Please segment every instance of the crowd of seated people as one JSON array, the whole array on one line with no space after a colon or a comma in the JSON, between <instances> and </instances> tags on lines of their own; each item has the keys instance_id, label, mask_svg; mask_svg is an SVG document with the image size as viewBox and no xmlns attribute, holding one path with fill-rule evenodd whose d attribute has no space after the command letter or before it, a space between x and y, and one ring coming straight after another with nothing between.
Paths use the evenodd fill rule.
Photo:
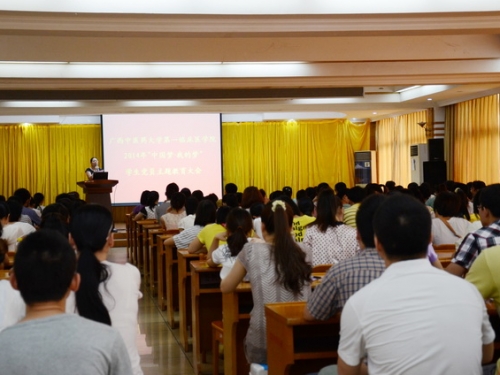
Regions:
<instances>
[{"instance_id":1,"label":"crowd of seated people","mask_svg":"<svg viewBox=\"0 0 500 375\"><path fill-rule=\"evenodd\" d=\"M470 304L477 304L477 294L485 299L492 298L500 312L500 288L494 270L500 260L500 184L486 186L481 180L465 184L448 181L434 187L429 184L410 184L405 188L389 180L385 185L373 184L349 187L340 181L333 190L327 183L298 190L294 196L290 185L271 192L268 199L264 191L255 186L247 186L241 194L235 184L227 184L221 200L214 194L204 195L201 190L180 189L174 182L166 186L166 201L159 203L158 191L143 191L139 205L132 212L133 220L154 219L167 230L179 230L178 234L166 240L164 245L187 249L191 253L206 253L208 266L221 266L221 291L225 293L232 292L243 279L251 281L254 307L245 343L248 362L267 363L266 351L264 303L307 300L304 316L308 320L327 319L347 306L355 311L368 311L361 290L376 280L398 276L397 269L408 268L407 272L425 272L449 287L462 288ZM0 263L9 266L4 248L14 252L21 241L35 231L57 231L67 238L78 254L77 270L81 278L79 291L70 293L65 301L67 311L116 328L121 333L135 375L142 373L134 340L136 333L131 321L137 323L137 302L140 297L140 272L133 265L113 263L107 260L109 249L113 246L112 219L108 211L83 203L75 193L60 194L54 203L43 206L43 195L33 202L22 189L0 204L1 238L5 240L0 246ZM401 370L391 370L384 352L371 352L366 341L373 338L361 328L361 322L342 318L342 328L352 339L342 339L339 349L339 367L325 369L323 373L356 374L370 368L387 373L405 373ZM491 359L492 332L484 318L483 303L473 315L473 326L481 332L480 341L469 340L469 345L456 349L473 353L471 368ZM0 307L0 329L22 318L22 299L4 280L0 285L0 294L13 308ZM444 271L432 247L444 245L456 246L456 253ZM326 264L332 266L316 289L312 292L310 280L313 267ZM403 350L399 354L402 368L415 359ZM450 277L464 277L477 287L471 290L466 282L455 283ZM409 301L401 313L415 314ZM449 352L437 350L429 361ZM414 373L429 368L418 364ZM418 245L409 245L414 237L419 239ZM406 297L422 291L409 290ZM35 223L28 209L40 220ZM369 305L376 311L378 305ZM384 206L385 214L379 214ZM392 334L398 336L397 328Z\"/></svg>"}]
</instances>

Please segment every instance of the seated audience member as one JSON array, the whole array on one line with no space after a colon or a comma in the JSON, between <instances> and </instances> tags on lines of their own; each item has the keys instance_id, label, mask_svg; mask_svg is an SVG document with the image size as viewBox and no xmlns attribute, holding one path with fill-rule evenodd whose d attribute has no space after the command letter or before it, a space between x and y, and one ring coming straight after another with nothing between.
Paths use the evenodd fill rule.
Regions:
<instances>
[{"instance_id":1,"label":"seated audience member","mask_svg":"<svg viewBox=\"0 0 500 375\"><path fill-rule=\"evenodd\" d=\"M32 234L22 241L16 254L13 273L11 277L12 286L20 291L22 298L26 304L26 315L19 323L7 328L0 333L0 354L1 372L10 375L33 373L42 375L65 374L93 375L98 374L132 374L130 363L123 340L118 333L110 327L85 319L73 314L65 314L65 302L70 292L78 289L80 278L76 271L76 256L67 239L55 232L43 230Z\"/></svg>"},{"instance_id":2,"label":"seated audience member","mask_svg":"<svg viewBox=\"0 0 500 375\"><path fill-rule=\"evenodd\" d=\"M211 200L217 207L217 203L219 200L218 196L214 193L211 193L209 194L205 197L203 198L206 199Z\"/></svg>"},{"instance_id":3,"label":"seated audience member","mask_svg":"<svg viewBox=\"0 0 500 375\"><path fill-rule=\"evenodd\" d=\"M293 228L294 238L296 242L303 242L304 237L307 230L307 226L315 221L316 219L313 215L314 205L312 201L307 197L300 200L297 205L299 209L300 215L294 217Z\"/></svg>"},{"instance_id":4,"label":"seated audience member","mask_svg":"<svg viewBox=\"0 0 500 375\"><path fill-rule=\"evenodd\" d=\"M435 196L432 192L432 188L430 184L426 182L423 182L419 187L419 189L425 201L426 206L433 208L435 197Z\"/></svg>"},{"instance_id":5,"label":"seated audience member","mask_svg":"<svg viewBox=\"0 0 500 375\"><path fill-rule=\"evenodd\" d=\"M423 204L408 196L395 195L388 198L377 210L374 218L375 244L387 267L381 276L364 287L349 298L342 311L340 341L338 351L338 375L366 373L390 375L455 374L482 374L481 364L492 360L494 332L489 321L484 301L476 289L469 283L431 266L426 258L427 249L431 236L431 217Z\"/></svg>"},{"instance_id":6,"label":"seated audience member","mask_svg":"<svg viewBox=\"0 0 500 375\"><path fill-rule=\"evenodd\" d=\"M345 224L350 226L354 228L356 227L356 212L365 196L365 190L359 186L355 186L346 192L349 201L350 207L344 210L344 216L343 220Z\"/></svg>"},{"instance_id":7,"label":"seated audience member","mask_svg":"<svg viewBox=\"0 0 500 375\"><path fill-rule=\"evenodd\" d=\"M304 198L307 198L308 197L306 193L305 189L302 189L298 190L296 194L296 198L297 202Z\"/></svg>"},{"instance_id":8,"label":"seated audience member","mask_svg":"<svg viewBox=\"0 0 500 375\"><path fill-rule=\"evenodd\" d=\"M464 237L467 233L469 225L468 221L461 217L457 217L459 214L459 207L460 203L459 198L455 193L449 192L441 192L436 197L434 204L434 210L436 218L432 219L432 242L434 246L445 244L453 244L460 238Z\"/></svg>"},{"instance_id":9,"label":"seated audience member","mask_svg":"<svg viewBox=\"0 0 500 375\"><path fill-rule=\"evenodd\" d=\"M269 198L268 198L265 190L261 188L262 189L259 189L260 192L264 200L263 204L267 204L269 202Z\"/></svg>"},{"instance_id":10,"label":"seated audience member","mask_svg":"<svg viewBox=\"0 0 500 375\"><path fill-rule=\"evenodd\" d=\"M313 201L317 195L317 189L313 187L307 187L305 190L307 196Z\"/></svg>"},{"instance_id":11,"label":"seated audience member","mask_svg":"<svg viewBox=\"0 0 500 375\"><path fill-rule=\"evenodd\" d=\"M28 216L31 220L34 226L38 226L39 225L41 221L39 216L29 207L31 198L31 194L28 190L24 188L21 188L16 190L13 194L13 196L18 198L21 202L22 206L22 213L20 214Z\"/></svg>"},{"instance_id":12,"label":"seated audience member","mask_svg":"<svg viewBox=\"0 0 500 375\"><path fill-rule=\"evenodd\" d=\"M258 188L254 186L250 186L244 189L241 203L241 207L249 210L252 205L256 203L264 203L264 199L261 194Z\"/></svg>"},{"instance_id":13,"label":"seated audience member","mask_svg":"<svg viewBox=\"0 0 500 375\"><path fill-rule=\"evenodd\" d=\"M346 209L350 207L349 200L347 196L347 193L348 189L345 183L344 182L340 182L335 185L335 190L334 188L335 193L337 196L341 201L344 209Z\"/></svg>"},{"instance_id":14,"label":"seated audience member","mask_svg":"<svg viewBox=\"0 0 500 375\"><path fill-rule=\"evenodd\" d=\"M470 192L473 198L481 189L482 189L486 187L486 184L482 181L478 180L471 182Z\"/></svg>"},{"instance_id":15,"label":"seated audience member","mask_svg":"<svg viewBox=\"0 0 500 375\"><path fill-rule=\"evenodd\" d=\"M459 207L459 213L457 216L461 217L467 220L467 221L471 221L471 217L470 214L473 213L473 204L469 199L466 194L462 189L458 188L454 190L458 197L460 202Z\"/></svg>"},{"instance_id":16,"label":"seated audience member","mask_svg":"<svg viewBox=\"0 0 500 375\"><path fill-rule=\"evenodd\" d=\"M385 185L388 193L394 190L395 190L396 186L396 183L394 181L390 180L386 182Z\"/></svg>"},{"instance_id":17,"label":"seated audience member","mask_svg":"<svg viewBox=\"0 0 500 375\"><path fill-rule=\"evenodd\" d=\"M140 201L139 205L135 206L131 214L132 214L132 217L135 217L141 210L145 208L148 202L148 199L150 192L149 190L144 190L141 194Z\"/></svg>"},{"instance_id":18,"label":"seated audience member","mask_svg":"<svg viewBox=\"0 0 500 375\"><path fill-rule=\"evenodd\" d=\"M253 224L251 216L246 210L239 208L233 208L228 214L226 222L226 232L219 233L215 236L207 255L207 264L211 267L223 266L220 272L221 279L225 278L230 271L238 255L244 246L250 240L249 238L252 234ZM219 241L224 241L228 243L219 246Z\"/></svg>"},{"instance_id":19,"label":"seated audience member","mask_svg":"<svg viewBox=\"0 0 500 375\"><path fill-rule=\"evenodd\" d=\"M317 192L318 196L323 190L326 190L331 189L328 183L324 182L322 182L318 184L317 188Z\"/></svg>"},{"instance_id":20,"label":"seated audience member","mask_svg":"<svg viewBox=\"0 0 500 375\"><path fill-rule=\"evenodd\" d=\"M190 198L186 198L185 206L185 210L186 216L180 220L179 219L178 227L179 231L182 231L189 228L193 226L195 221L195 217L198 205L198 201L197 199L193 197L188 197Z\"/></svg>"},{"instance_id":21,"label":"seated audience member","mask_svg":"<svg viewBox=\"0 0 500 375\"><path fill-rule=\"evenodd\" d=\"M226 206L222 206L217 210L216 215L216 223L206 225L197 235L195 239L189 244L188 251L190 253L198 253L202 252L206 253L211 246L214 238L218 233L222 233L226 231L225 225L227 217L231 209L230 207Z\"/></svg>"},{"instance_id":22,"label":"seated audience member","mask_svg":"<svg viewBox=\"0 0 500 375\"><path fill-rule=\"evenodd\" d=\"M240 206L239 205L238 198L236 194L236 193L232 194L225 194L222 199L222 205L228 206L232 208Z\"/></svg>"},{"instance_id":23,"label":"seated audience member","mask_svg":"<svg viewBox=\"0 0 500 375\"><path fill-rule=\"evenodd\" d=\"M22 211L22 207L18 200L9 198L6 202L0 202L0 222L2 223L3 231L1 238L7 241L8 245L8 251L16 251L17 244L22 238L36 230L32 225L18 221Z\"/></svg>"},{"instance_id":24,"label":"seated audience member","mask_svg":"<svg viewBox=\"0 0 500 375\"><path fill-rule=\"evenodd\" d=\"M0 238L0 270L6 268L4 267L9 266L8 257L8 245L6 240ZM3 231L1 223L0 224L0 237Z\"/></svg>"},{"instance_id":25,"label":"seated audience member","mask_svg":"<svg viewBox=\"0 0 500 375\"><path fill-rule=\"evenodd\" d=\"M184 194L187 200L190 196L191 198L191 190L189 188L185 187L180 190L180 193Z\"/></svg>"},{"instance_id":26,"label":"seated audience member","mask_svg":"<svg viewBox=\"0 0 500 375\"><path fill-rule=\"evenodd\" d=\"M313 292L304 310L304 318L307 320L326 320L342 309L348 298L364 286L380 276L385 269L385 264L375 248L373 224L373 218L377 209L387 198L383 195L372 195L363 201L358 210L356 218L357 226L357 236L361 251L359 254L351 258L341 261L330 269Z\"/></svg>"},{"instance_id":27,"label":"seated audience member","mask_svg":"<svg viewBox=\"0 0 500 375\"><path fill-rule=\"evenodd\" d=\"M155 216L158 223L161 223L161 217L167 213L167 211L170 207L170 201L173 195L174 194L179 192L179 186L175 183L171 183L166 186L165 194L166 196L166 200L162 203L160 204L156 207ZM197 197L198 201L202 200Z\"/></svg>"},{"instance_id":28,"label":"seated audience member","mask_svg":"<svg viewBox=\"0 0 500 375\"><path fill-rule=\"evenodd\" d=\"M253 229L256 237L263 239L262 231L261 226L261 214L264 207L264 204L260 203L254 203L250 208L250 213L252 217L253 221Z\"/></svg>"},{"instance_id":29,"label":"seated audience member","mask_svg":"<svg viewBox=\"0 0 500 375\"><path fill-rule=\"evenodd\" d=\"M384 192L382 187L383 186L375 183L370 183L365 186L365 196L369 196L375 194L384 194ZM418 185L416 187L418 190Z\"/></svg>"},{"instance_id":30,"label":"seated audience member","mask_svg":"<svg viewBox=\"0 0 500 375\"><path fill-rule=\"evenodd\" d=\"M269 197L270 201L274 201L280 198L283 194L284 193L280 190L276 190L271 193Z\"/></svg>"},{"instance_id":31,"label":"seated audience member","mask_svg":"<svg viewBox=\"0 0 500 375\"><path fill-rule=\"evenodd\" d=\"M192 196L193 196L199 200L197 201L200 201L204 199L204 195L202 191L200 190L196 190L192 192Z\"/></svg>"},{"instance_id":32,"label":"seated audience member","mask_svg":"<svg viewBox=\"0 0 500 375\"><path fill-rule=\"evenodd\" d=\"M146 205L139 212L133 219L134 221L149 219L155 219L156 217L156 208L158 204L159 198L159 193L156 191L150 191L149 195L148 196Z\"/></svg>"},{"instance_id":33,"label":"seated audience member","mask_svg":"<svg viewBox=\"0 0 500 375\"><path fill-rule=\"evenodd\" d=\"M499 315L500 315L500 292L499 273L498 271L500 267L500 246L496 246L489 248L482 251L472 265L465 279L475 285L485 300L493 299Z\"/></svg>"},{"instance_id":34,"label":"seated audience member","mask_svg":"<svg viewBox=\"0 0 500 375\"><path fill-rule=\"evenodd\" d=\"M167 211L165 215L162 216L160 222L163 228L167 230L174 230L178 229L178 225L180 220L186 217L185 202L185 196L181 193L174 193L170 201L170 206Z\"/></svg>"},{"instance_id":35,"label":"seated audience member","mask_svg":"<svg viewBox=\"0 0 500 375\"><path fill-rule=\"evenodd\" d=\"M479 203L478 207L480 219L483 227L468 235L464 238L451 262L445 270L457 276L462 276L465 274L481 251L489 247L500 245L500 184L494 184L482 189L479 199Z\"/></svg>"},{"instance_id":36,"label":"seated audience member","mask_svg":"<svg viewBox=\"0 0 500 375\"><path fill-rule=\"evenodd\" d=\"M215 206L212 201L208 200L203 200L198 204L197 211L195 217L194 225L184 230L178 234L165 240L164 244L168 246L174 246L178 249L186 249L190 244L196 238L198 234L206 225L213 224L216 219L216 210Z\"/></svg>"},{"instance_id":37,"label":"seated audience member","mask_svg":"<svg viewBox=\"0 0 500 375\"><path fill-rule=\"evenodd\" d=\"M227 183L225 186L225 194L236 194L238 190L238 188L236 184L232 183Z\"/></svg>"},{"instance_id":38,"label":"seated audience member","mask_svg":"<svg viewBox=\"0 0 500 375\"><path fill-rule=\"evenodd\" d=\"M335 264L342 260L353 257L360 250L356 238L356 230L342 222L342 206L340 201L331 189L326 189L319 194L317 202L316 213L317 211L316 220L311 224L307 228L303 243L312 250L312 263L313 267L320 264Z\"/></svg>"},{"instance_id":39,"label":"seated audience member","mask_svg":"<svg viewBox=\"0 0 500 375\"><path fill-rule=\"evenodd\" d=\"M250 315L249 327L245 339L245 352L248 363L267 364L266 322L264 312L264 304L275 302L303 301L307 299L310 293L310 283L311 271L309 251L295 242L290 234L293 218L293 210L284 202L279 200L266 204L262 213L262 229L265 241L264 243L259 242L247 243L239 254L230 272L221 282L221 293L233 292L246 275L252 286L253 309Z\"/></svg>"},{"instance_id":40,"label":"seated audience member","mask_svg":"<svg viewBox=\"0 0 500 375\"><path fill-rule=\"evenodd\" d=\"M68 223L66 219L62 215L58 213L50 213L43 216L42 221L40 225L40 229L47 229L59 232L61 234L67 238L69 233Z\"/></svg>"},{"instance_id":41,"label":"seated audience member","mask_svg":"<svg viewBox=\"0 0 500 375\"><path fill-rule=\"evenodd\" d=\"M76 247L78 254L77 270L81 277L81 285L75 296L77 310L79 315L91 320L113 326L121 334L127 350L134 375L142 375L139 356L136 343L137 335L137 327L138 301L142 296L140 289L140 272L136 267L128 263L120 264L107 261L108 254L114 243L113 233L111 231L113 222L111 213L103 206L93 204L84 206L77 210L71 220L70 227L70 239Z\"/></svg>"},{"instance_id":42,"label":"seated audience member","mask_svg":"<svg viewBox=\"0 0 500 375\"><path fill-rule=\"evenodd\" d=\"M39 192L36 192L30 202L30 208L32 208L37 214L40 218L44 208L43 204L45 198L43 194Z\"/></svg>"},{"instance_id":43,"label":"seated audience member","mask_svg":"<svg viewBox=\"0 0 500 375\"><path fill-rule=\"evenodd\" d=\"M292 199L285 195L279 198L289 204L292 209L294 213L294 218L292 228L292 233L296 242L303 242L304 237L306 232L307 226L316 220L316 218L312 216L304 215L302 213L298 206Z\"/></svg>"}]
</instances>

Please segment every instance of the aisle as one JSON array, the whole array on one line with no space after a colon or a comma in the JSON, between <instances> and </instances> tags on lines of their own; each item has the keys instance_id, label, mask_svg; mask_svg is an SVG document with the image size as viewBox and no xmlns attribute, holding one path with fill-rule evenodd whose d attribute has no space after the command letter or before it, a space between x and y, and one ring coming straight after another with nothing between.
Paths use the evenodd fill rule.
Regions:
<instances>
[{"instance_id":1,"label":"aisle","mask_svg":"<svg viewBox=\"0 0 500 375\"><path fill-rule=\"evenodd\" d=\"M139 323L138 348L141 359L141 366L145 375L194 375L194 371L192 365L192 353L185 353L179 345L175 333L176 329L173 333L164 320L155 303L149 294L148 290L143 289L144 297L139 302L139 314L138 319Z\"/></svg>"}]
</instances>

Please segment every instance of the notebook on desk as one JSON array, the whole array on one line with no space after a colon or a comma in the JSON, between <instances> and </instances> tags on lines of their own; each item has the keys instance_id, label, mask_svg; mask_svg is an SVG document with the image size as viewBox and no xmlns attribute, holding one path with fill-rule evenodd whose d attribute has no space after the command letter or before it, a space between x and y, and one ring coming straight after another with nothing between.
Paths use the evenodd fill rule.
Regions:
<instances>
[{"instance_id":1,"label":"notebook on desk","mask_svg":"<svg viewBox=\"0 0 500 375\"><path fill-rule=\"evenodd\" d=\"M100 171L98 172L94 172L93 176L93 180L107 180L108 178L108 172Z\"/></svg>"}]
</instances>

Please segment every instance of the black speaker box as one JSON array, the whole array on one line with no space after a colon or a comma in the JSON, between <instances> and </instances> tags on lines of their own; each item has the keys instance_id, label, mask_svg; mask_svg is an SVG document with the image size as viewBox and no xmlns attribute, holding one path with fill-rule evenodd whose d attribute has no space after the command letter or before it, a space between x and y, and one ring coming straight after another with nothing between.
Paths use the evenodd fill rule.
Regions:
<instances>
[{"instance_id":1,"label":"black speaker box","mask_svg":"<svg viewBox=\"0 0 500 375\"><path fill-rule=\"evenodd\" d=\"M442 138L438 138L436 139L428 139L428 160L431 161L444 161L444 139Z\"/></svg>"},{"instance_id":2,"label":"black speaker box","mask_svg":"<svg viewBox=\"0 0 500 375\"><path fill-rule=\"evenodd\" d=\"M428 162L423 162L423 166L424 182L427 182L434 186L446 182L447 178L447 174L446 163L445 161L426 161Z\"/></svg>"}]
</instances>

